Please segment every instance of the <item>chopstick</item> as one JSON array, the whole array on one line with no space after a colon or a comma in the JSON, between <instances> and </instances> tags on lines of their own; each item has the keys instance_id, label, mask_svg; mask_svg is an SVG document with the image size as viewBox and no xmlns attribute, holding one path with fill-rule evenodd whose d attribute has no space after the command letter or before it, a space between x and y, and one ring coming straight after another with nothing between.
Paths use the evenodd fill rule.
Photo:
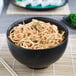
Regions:
<instances>
[{"instance_id":1,"label":"chopstick","mask_svg":"<svg viewBox=\"0 0 76 76\"><path fill-rule=\"evenodd\" d=\"M0 58L0 61L2 64L8 71L12 76L18 76L18 74L7 64L3 58Z\"/></svg>"}]
</instances>

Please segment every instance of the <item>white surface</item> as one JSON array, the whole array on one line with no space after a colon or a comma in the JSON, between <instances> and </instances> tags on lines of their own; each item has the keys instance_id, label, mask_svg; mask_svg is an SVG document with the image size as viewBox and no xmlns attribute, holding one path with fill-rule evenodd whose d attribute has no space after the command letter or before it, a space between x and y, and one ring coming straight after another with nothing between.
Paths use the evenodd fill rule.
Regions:
<instances>
[{"instance_id":1,"label":"white surface","mask_svg":"<svg viewBox=\"0 0 76 76\"><path fill-rule=\"evenodd\" d=\"M36 6L42 3L42 0L32 0L32 2L30 3L32 6Z\"/></svg>"},{"instance_id":2,"label":"white surface","mask_svg":"<svg viewBox=\"0 0 76 76\"><path fill-rule=\"evenodd\" d=\"M17 1L17 4L24 6L28 5L29 4L33 5L31 6L36 6L41 4L42 7L50 5L60 5L62 2L62 0L23 0L21 1Z\"/></svg>"},{"instance_id":3,"label":"white surface","mask_svg":"<svg viewBox=\"0 0 76 76\"><path fill-rule=\"evenodd\" d=\"M0 0L0 15L1 13L3 8L4 2L3 0Z\"/></svg>"}]
</instances>

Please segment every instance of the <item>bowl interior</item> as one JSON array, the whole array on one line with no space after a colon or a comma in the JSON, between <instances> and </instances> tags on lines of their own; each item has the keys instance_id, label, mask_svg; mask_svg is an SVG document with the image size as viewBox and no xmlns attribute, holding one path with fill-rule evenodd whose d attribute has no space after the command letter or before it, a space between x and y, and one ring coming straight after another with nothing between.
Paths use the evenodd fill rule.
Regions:
<instances>
[{"instance_id":1,"label":"bowl interior","mask_svg":"<svg viewBox=\"0 0 76 76\"><path fill-rule=\"evenodd\" d=\"M10 30L14 27L19 25L17 24L23 24L23 21L26 25L28 23L33 19L41 20L42 21L47 22L51 22L49 23L54 24L59 27L57 28L60 30L66 31L65 32L65 38L63 42L61 43L60 44L60 45L64 43L68 36L68 30L66 26L65 27L65 23L64 25L63 23L56 20L50 18L38 17L33 17L26 19L27 18L21 19L19 20L14 23L10 26L8 27L7 32L7 39L11 41L9 42L12 42L8 37ZM13 42L13 44L14 44L14 43ZM58 46L59 46L59 45L58 44ZM56 46L55 45L55 47L56 47Z\"/></svg>"}]
</instances>

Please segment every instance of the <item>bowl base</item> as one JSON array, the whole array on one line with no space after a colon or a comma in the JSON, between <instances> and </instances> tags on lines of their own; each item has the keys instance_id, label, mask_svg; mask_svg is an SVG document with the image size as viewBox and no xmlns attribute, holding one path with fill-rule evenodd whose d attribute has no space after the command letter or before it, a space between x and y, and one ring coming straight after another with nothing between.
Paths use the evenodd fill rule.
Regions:
<instances>
[{"instance_id":1,"label":"bowl base","mask_svg":"<svg viewBox=\"0 0 76 76\"><path fill-rule=\"evenodd\" d=\"M48 68L48 66L46 67L37 68L26 66L30 68L30 69L41 70L47 68Z\"/></svg>"}]
</instances>

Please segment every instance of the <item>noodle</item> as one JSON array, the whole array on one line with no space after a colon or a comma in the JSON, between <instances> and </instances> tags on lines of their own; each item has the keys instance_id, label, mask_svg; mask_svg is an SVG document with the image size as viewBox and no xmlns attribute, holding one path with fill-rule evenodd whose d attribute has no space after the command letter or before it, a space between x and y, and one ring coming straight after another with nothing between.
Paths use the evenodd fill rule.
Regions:
<instances>
[{"instance_id":1,"label":"noodle","mask_svg":"<svg viewBox=\"0 0 76 76\"><path fill-rule=\"evenodd\" d=\"M56 25L48 23L45 23L45 22L34 19L32 19L32 21L30 23L26 24L22 23L24 24L17 24L19 25L15 27L10 31L9 36L10 40L16 45L23 48L36 49L43 49L53 47L58 45L63 41L65 37L64 36L65 32L63 31L59 32L58 27Z\"/></svg>"}]
</instances>

